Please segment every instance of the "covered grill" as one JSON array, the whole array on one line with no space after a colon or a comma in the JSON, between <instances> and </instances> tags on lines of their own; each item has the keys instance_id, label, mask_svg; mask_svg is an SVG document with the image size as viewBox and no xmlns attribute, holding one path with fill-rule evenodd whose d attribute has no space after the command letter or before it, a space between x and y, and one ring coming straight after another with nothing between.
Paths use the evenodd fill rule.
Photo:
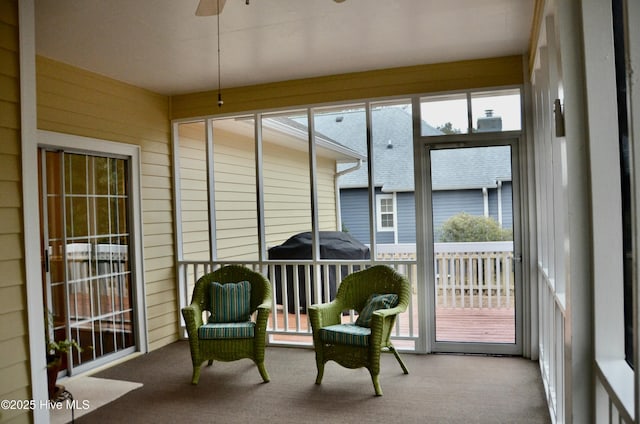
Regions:
<instances>
[{"instance_id":1,"label":"covered grill","mask_svg":"<svg viewBox=\"0 0 640 424\"><path fill-rule=\"evenodd\" d=\"M370 258L370 252L369 248L345 232L333 231L320 231L319 236L319 253L320 259L336 259L361 260ZM310 232L304 232L293 236L283 243L268 250L268 259L275 260L312 259L312 236ZM311 303L327 302L335 297L336 289L337 271L336 266L330 266L328 276L324 276L326 267L322 267L321 278L323 282L328 278L330 298L326 298L325 289L322 290L322 299L316 301L314 290L311 290ZM294 278L293 266L286 265L287 299L288 311L295 314L294 288L293 284ZM302 312L306 312L307 302L304 266L299 264L298 269L300 305ZM283 279L282 266L276 266L273 278L276 284L276 297L277 303L282 304ZM341 270L342 277L346 275L347 270L344 265ZM311 273L311 287L313 287L313 273Z\"/></svg>"}]
</instances>

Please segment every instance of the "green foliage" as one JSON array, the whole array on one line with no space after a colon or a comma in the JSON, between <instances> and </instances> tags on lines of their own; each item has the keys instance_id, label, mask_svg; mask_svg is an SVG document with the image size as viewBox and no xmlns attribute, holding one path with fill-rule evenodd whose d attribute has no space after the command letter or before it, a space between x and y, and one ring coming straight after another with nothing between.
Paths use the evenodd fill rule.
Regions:
<instances>
[{"instance_id":1,"label":"green foliage","mask_svg":"<svg viewBox=\"0 0 640 424\"><path fill-rule=\"evenodd\" d=\"M53 314L46 308L46 313L47 317L45 323L45 341L48 354L52 362L61 362L61 356L71 351L75 348L79 352L83 352L84 349L73 339L55 340L51 340L49 336L53 331L54 326L53 319ZM47 365L51 366L52 364Z\"/></svg>"},{"instance_id":2,"label":"green foliage","mask_svg":"<svg viewBox=\"0 0 640 424\"><path fill-rule=\"evenodd\" d=\"M52 341L48 341L47 346L48 351L47 360L47 367L59 367L62 362L62 357L75 348L79 352L83 352L84 349L73 339L67 339L59 341L56 340Z\"/></svg>"},{"instance_id":3,"label":"green foliage","mask_svg":"<svg viewBox=\"0 0 640 424\"><path fill-rule=\"evenodd\" d=\"M448 122L436 128L445 134L459 134L461 133L460 129L454 128L451 122Z\"/></svg>"},{"instance_id":4,"label":"green foliage","mask_svg":"<svg viewBox=\"0 0 640 424\"><path fill-rule=\"evenodd\" d=\"M512 230L502 229L498 223L491 218L482 216L475 216L462 212L450 218L442 225L440 233L440 242L473 242L496 241L508 241L513 239Z\"/></svg>"},{"instance_id":5,"label":"green foliage","mask_svg":"<svg viewBox=\"0 0 640 424\"><path fill-rule=\"evenodd\" d=\"M84 350L75 340L66 339L61 341L49 341L48 346L49 351L64 353L66 353L70 351L74 348L81 352Z\"/></svg>"}]
</instances>

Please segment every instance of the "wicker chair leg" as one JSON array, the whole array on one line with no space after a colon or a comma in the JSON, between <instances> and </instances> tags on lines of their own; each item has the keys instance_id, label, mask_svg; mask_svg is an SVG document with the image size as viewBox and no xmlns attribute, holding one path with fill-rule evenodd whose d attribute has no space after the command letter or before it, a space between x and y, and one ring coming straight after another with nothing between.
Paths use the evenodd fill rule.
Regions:
<instances>
[{"instance_id":1,"label":"wicker chair leg","mask_svg":"<svg viewBox=\"0 0 640 424\"><path fill-rule=\"evenodd\" d=\"M264 382L267 383L270 381L270 378L265 366L264 362L260 362L262 363L257 363L257 366L261 376L262 377Z\"/></svg>"},{"instance_id":2,"label":"wicker chair leg","mask_svg":"<svg viewBox=\"0 0 640 424\"><path fill-rule=\"evenodd\" d=\"M320 361L316 361L317 363L317 377L315 383L315 384L320 385L322 381L324 372L324 362Z\"/></svg>"},{"instance_id":3,"label":"wicker chair leg","mask_svg":"<svg viewBox=\"0 0 640 424\"><path fill-rule=\"evenodd\" d=\"M383 394L381 387L379 383L378 374L375 374L371 373L372 380L374 387L376 396L382 396Z\"/></svg>"},{"instance_id":4,"label":"wicker chair leg","mask_svg":"<svg viewBox=\"0 0 640 424\"><path fill-rule=\"evenodd\" d=\"M409 373L403 361L400 357L397 351L394 346L390 346L389 349L394 355L401 367L405 375Z\"/></svg>"},{"instance_id":5,"label":"wicker chair leg","mask_svg":"<svg viewBox=\"0 0 640 424\"><path fill-rule=\"evenodd\" d=\"M193 385L197 385L199 381L201 365L194 365L193 369L192 382Z\"/></svg>"}]
</instances>

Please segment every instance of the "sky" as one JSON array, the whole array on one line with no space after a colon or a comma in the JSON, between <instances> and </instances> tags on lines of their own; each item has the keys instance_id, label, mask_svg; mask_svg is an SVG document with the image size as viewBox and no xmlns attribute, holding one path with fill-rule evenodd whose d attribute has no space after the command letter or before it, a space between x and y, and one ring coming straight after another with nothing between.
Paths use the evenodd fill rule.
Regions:
<instances>
[{"instance_id":1,"label":"sky","mask_svg":"<svg viewBox=\"0 0 640 424\"><path fill-rule=\"evenodd\" d=\"M430 98L425 98L422 103L422 118L429 124L434 127L441 126L448 122L452 122L453 128L464 130L467 126L467 108L466 93L458 95L441 96ZM473 118L473 127L477 125L477 118L485 115L485 110L489 109L493 110L493 115L502 117L503 130L519 130L521 126L521 117L520 94L509 94L497 96L476 96L474 92L471 102Z\"/></svg>"}]
</instances>

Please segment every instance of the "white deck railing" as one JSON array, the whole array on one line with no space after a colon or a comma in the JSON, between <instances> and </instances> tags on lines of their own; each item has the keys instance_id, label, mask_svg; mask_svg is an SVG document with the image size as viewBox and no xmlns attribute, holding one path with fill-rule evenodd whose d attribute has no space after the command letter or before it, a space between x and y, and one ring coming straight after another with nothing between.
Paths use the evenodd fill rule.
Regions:
<instances>
[{"instance_id":1,"label":"white deck railing","mask_svg":"<svg viewBox=\"0 0 640 424\"><path fill-rule=\"evenodd\" d=\"M451 307L492 308L513 307L514 298L513 243L509 242L470 242L434 243L434 265L438 306ZM377 246L377 260L416 260L416 244L390 244Z\"/></svg>"},{"instance_id":2,"label":"white deck railing","mask_svg":"<svg viewBox=\"0 0 640 424\"><path fill-rule=\"evenodd\" d=\"M408 346L418 338L417 287L418 281L415 245L395 245L392 251L378 247L378 260L323 260L319 261L303 260L275 261L228 261L222 262L178 261L181 306L188 304L195 282L204 274L228 264L237 264L249 267L268 276L272 286L273 295L272 314L270 318L268 330L271 342L296 343L310 343L311 328L306 315L307 305L332 300L343 279L351 273L375 264L385 264L392 267L407 277L412 285L412 300L407 311L398 318L393 336L396 343L401 340L408 341ZM435 266L438 306L457 307L489 308L510 307L514 303L512 255L512 242L491 242L487 243L450 243L436 244ZM356 320L352 313L344 316L344 320ZM287 336L307 336L303 341Z\"/></svg>"},{"instance_id":3,"label":"white deck railing","mask_svg":"<svg viewBox=\"0 0 640 424\"><path fill-rule=\"evenodd\" d=\"M513 242L462 242L460 243L438 243L434 244L435 258L434 262L439 306L454 307L490 308L513 307L514 299Z\"/></svg>"}]
</instances>

